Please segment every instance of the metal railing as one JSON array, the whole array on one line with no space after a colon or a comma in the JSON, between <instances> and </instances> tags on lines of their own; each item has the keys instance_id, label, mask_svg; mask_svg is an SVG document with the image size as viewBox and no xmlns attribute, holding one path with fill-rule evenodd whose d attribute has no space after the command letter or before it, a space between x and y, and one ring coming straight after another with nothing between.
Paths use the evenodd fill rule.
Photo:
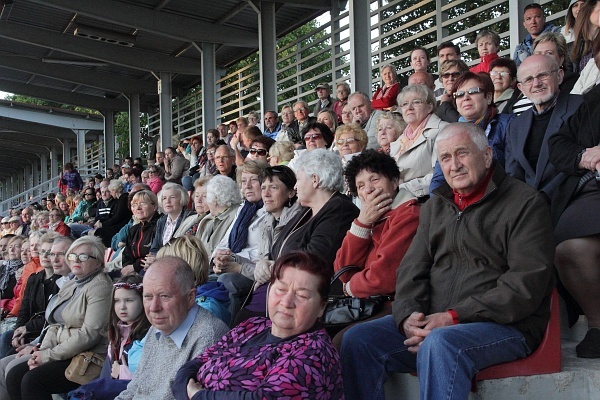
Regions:
<instances>
[{"instance_id":1,"label":"metal railing","mask_svg":"<svg viewBox=\"0 0 600 400\"><path fill-rule=\"evenodd\" d=\"M58 193L58 182L59 176L57 175L41 183L0 202L0 216L5 216L11 207L22 208L36 202L40 203L42 198L51 192ZM104 174L106 166L105 161L104 145L102 141L94 143L86 148L86 160L90 160L85 164L77 168L85 183L85 177L99 173Z\"/></svg>"}]
</instances>

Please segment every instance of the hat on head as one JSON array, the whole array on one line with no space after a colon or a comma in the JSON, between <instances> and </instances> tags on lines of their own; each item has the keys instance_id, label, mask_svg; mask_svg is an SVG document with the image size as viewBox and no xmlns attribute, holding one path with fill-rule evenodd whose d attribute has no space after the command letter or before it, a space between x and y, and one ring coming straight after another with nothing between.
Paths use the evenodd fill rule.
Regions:
<instances>
[{"instance_id":1,"label":"hat on head","mask_svg":"<svg viewBox=\"0 0 600 400\"><path fill-rule=\"evenodd\" d=\"M571 8L577 1L581 1L579 0L571 0L567 9Z\"/></svg>"},{"instance_id":2,"label":"hat on head","mask_svg":"<svg viewBox=\"0 0 600 400\"><path fill-rule=\"evenodd\" d=\"M2 217L1 223L8 223L9 221L9 217L4 217L3 219Z\"/></svg>"},{"instance_id":3,"label":"hat on head","mask_svg":"<svg viewBox=\"0 0 600 400\"><path fill-rule=\"evenodd\" d=\"M15 216L11 217L8 221L9 223L12 222L21 222L20 217Z\"/></svg>"},{"instance_id":4,"label":"hat on head","mask_svg":"<svg viewBox=\"0 0 600 400\"><path fill-rule=\"evenodd\" d=\"M320 89L325 89L330 90L330 87L328 83L322 82L316 86L315 90Z\"/></svg>"}]
</instances>

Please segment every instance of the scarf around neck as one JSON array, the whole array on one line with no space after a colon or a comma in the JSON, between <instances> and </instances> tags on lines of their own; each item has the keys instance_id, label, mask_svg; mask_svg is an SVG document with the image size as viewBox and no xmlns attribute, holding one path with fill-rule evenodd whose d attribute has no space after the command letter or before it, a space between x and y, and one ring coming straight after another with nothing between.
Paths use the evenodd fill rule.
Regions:
<instances>
[{"instance_id":1,"label":"scarf around neck","mask_svg":"<svg viewBox=\"0 0 600 400\"><path fill-rule=\"evenodd\" d=\"M248 235L248 229L253 218L256 214L263 206L262 198L259 202L253 203L246 200L235 222L229 237L228 245L231 252L236 253L240 252L244 247L247 241Z\"/></svg>"}]
</instances>

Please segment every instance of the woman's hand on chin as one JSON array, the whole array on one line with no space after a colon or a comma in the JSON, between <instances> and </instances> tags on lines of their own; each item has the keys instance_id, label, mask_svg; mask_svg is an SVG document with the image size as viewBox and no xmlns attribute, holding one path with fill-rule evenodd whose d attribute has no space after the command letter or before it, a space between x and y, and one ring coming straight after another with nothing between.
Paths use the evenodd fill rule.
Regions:
<instances>
[{"instance_id":1,"label":"woman's hand on chin","mask_svg":"<svg viewBox=\"0 0 600 400\"><path fill-rule=\"evenodd\" d=\"M195 394L202 390L204 390L203 386L192 378L190 378L188 382L187 389L187 393L190 400L192 399Z\"/></svg>"}]
</instances>

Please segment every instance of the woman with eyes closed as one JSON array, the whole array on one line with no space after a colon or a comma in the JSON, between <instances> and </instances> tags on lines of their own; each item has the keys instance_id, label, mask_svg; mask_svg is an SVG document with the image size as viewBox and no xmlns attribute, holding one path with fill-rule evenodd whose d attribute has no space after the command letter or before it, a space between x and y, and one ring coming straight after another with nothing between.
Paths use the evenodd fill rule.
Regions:
<instances>
[{"instance_id":1,"label":"woman with eyes closed","mask_svg":"<svg viewBox=\"0 0 600 400\"><path fill-rule=\"evenodd\" d=\"M278 399L282 398L297 399L301 398L331 400L344 398L340 359L327 334L317 323L325 308L332 271L319 257L305 252L296 251L281 257L275 264L270 279L268 302L269 318L261 317L249 319L230 331L215 344L187 363L179 370L172 387L174 396L177 400L224 399Z\"/></svg>"},{"instance_id":2,"label":"woman with eyes closed","mask_svg":"<svg viewBox=\"0 0 600 400\"><path fill-rule=\"evenodd\" d=\"M433 167L436 161L435 146L435 140L439 131L448 123L443 121L434 113L436 106L435 98L432 90L423 85L412 84L404 87L398 98L398 102L403 118L407 125L400 137L390 145L390 154L396 161L400 171L400 185L416 197L421 197L429 195L429 186L433 172Z\"/></svg>"},{"instance_id":3,"label":"woman with eyes closed","mask_svg":"<svg viewBox=\"0 0 600 400\"><path fill-rule=\"evenodd\" d=\"M476 124L485 131L490 145L493 151L493 156L503 167L505 163L506 132L511 119L516 118L516 114L499 114L493 102L494 89L494 85L489 75L485 73L479 73L467 72L458 79L454 85L453 92L457 109L461 116L458 122L467 122ZM444 181L444 177L438 162L436 162L434 174L430 186L430 191L432 191L441 185Z\"/></svg>"},{"instance_id":4,"label":"woman with eyes closed","mask_svg":"<svg viewBox=\"0 0 600 400\"><path fill-rule=\"evenodd\" d=\"M112 289L112 281L103 271L103 259L105 248L99 238L92 236L84 236L73 243L65 253L74 279L64 284L56 296L51 299L46 310L47 319L49 326L40 346L35 348L28 361L14 366L8 373L6 379L7 388L11 399L50 400L52 394L64 393L76 388L80 385L65 378L65 371L74 356L82 352L89 351L94 352L99 358L104 358L107 352L107 337L102 333L107 331Z\"/></svg>"},{"instance_id":5,"label":"woman with eyes closed","mask_svg":"<svg viewBox=\"0 0 600 400\"><path fill-rule=\"evenodd\" d=\"M377 136L377 141L380 147L378 151L388 155L390 154L391 143L397 140L404 130L407 124L402 119L402 117L396 113L388 112L385 111L381 113L377 122L378 129Z\"/></svg>"}]
</instances>

